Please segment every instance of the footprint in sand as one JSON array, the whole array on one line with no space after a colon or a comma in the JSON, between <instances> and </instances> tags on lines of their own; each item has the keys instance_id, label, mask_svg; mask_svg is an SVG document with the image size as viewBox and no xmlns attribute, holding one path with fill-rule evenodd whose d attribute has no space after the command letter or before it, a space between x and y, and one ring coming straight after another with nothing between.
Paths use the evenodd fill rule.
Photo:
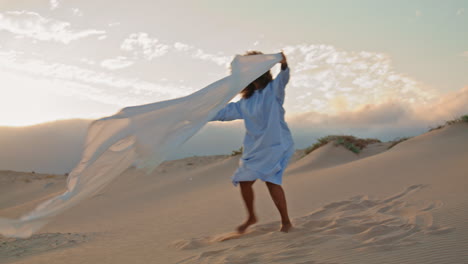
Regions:
<instances>
[{"instance_id":1,"label":"footprint in sand","mask_svg":"<svg viewBox=\"0 0 468 264\"><path fill-rule=\"evenodd\" d=\"M176 241L173 246L182 250L198 250L198 254L180 261L179 263L209 263L213 262L230 263L243 263L242 260L247 260L251 263L279 263L283 260L293 260L297 263L319 263L312 261L315 246L332 241L340 241L355 250L392 250L416 244L423 235L440 235L454 231L449 227L434 225L431 212L443 206L440 201L411 204L403 199L409 195L422 189L427 186L421 184L409 186L406 190L384 199L369 199L366 195L356 196L344 201L333 202L305 216L293 219L294 229L288 234L277 232L278 222L273 222L253 227L250 231L242 235L233 233ZM209 249L216 246L216 250Z\"/></svg>"}]
</instances>

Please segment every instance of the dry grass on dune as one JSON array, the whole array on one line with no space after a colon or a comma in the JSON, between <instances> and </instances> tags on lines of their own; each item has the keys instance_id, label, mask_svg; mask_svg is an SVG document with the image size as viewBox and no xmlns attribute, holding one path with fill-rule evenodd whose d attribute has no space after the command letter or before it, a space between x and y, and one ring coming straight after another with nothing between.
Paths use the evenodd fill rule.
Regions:
<instances>
[{"instance_id":1,"label":"dry grass on dune","mask_svg":"<svg viewBox=\"0 0 468 264\"><path fill-rule=\"evenodd\" d=\"M400 143L405 141L411 138L412 137L401 137L403 138L399 138L391 142L391 145L387 148L389 149L393 148L395 146Z\"/></svg>"},{"instance_id":2,"label":"dry grass on dune","mask_svg":"<svg viewBox=\"0 0 468 264\"><path fill-rule=\"evenodd\" d=\"M305 149L304 156L309 154L315 150L325 145L330 142L335 142L335 146L342 145L347 149L357 154L361 152L361 150L371 144L377 143L381 143L380 139L368 138L364 139L349 135L329 135L318 139L316 143ZM462 123L468 123L468 113L452 120L446 121L445 124L435 127L430 129L429 132L443 128L452 125ZM401 137L403 138L398 138L388 143L392 144L387 148L390 149L394 147L394 146L411 138L412 137Z\"/></svg>"},{"instance_id":3,"label":"dry grass on dune","mask_svg":"<svg viewBox=\"0 0 468 264\"><path fill-rule=\"evenodd\" d=\"M368 138L364 139L348 135L330 135L318 139L317 143L316 143L309 147L305 151L305 155L306 155L330 142L335 142L335 145L342 145L346 148L355 153L358 153L369 144L377 143L381 143L381 141L377 139L372 138Z\"/></svg>"},{"instance_id":4,"label":"dry grass on dune","mask_svg":"<svg viewBox=\"0 0 468 264\"><path fill-rule=\"evenodd\" d=\"M440 129L450 125L461 123L468 123L468 114L464 115L463 115L458 118L451 120L445 122L445 124L440 125L433 128L430 128L429 132L432 131Z\"/></svg>"}]
</instances>

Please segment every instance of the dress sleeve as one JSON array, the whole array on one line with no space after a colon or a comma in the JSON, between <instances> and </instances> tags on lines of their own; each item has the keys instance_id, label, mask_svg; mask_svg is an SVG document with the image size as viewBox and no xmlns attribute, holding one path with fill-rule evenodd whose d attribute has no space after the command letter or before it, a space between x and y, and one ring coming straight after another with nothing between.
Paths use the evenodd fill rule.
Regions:
<instances>
[{"instance_id":1,"label":"dress sleeve","mask_svg":"<svg viewBox=\"0 0 468 264\"><path fill-rule=\"evenodd\" d=\"M285 69L280 71L280 72L273 81L273 86L274 92L278 100L282 103L284 102L285 94L285 88L289 80L290 74L289 66Z\"/></svg>"},{"instance_id":2,"label":"dress sleeve","mask_svg":"<svg viewBox=\"0 0 468 264\"><path fill-rule=\"evenodd\" d=\"M215 115L210 121L229 121L238 119L242 119L242 114L240 108L239 101L237 102L232 102L228 104Z\"/></svg>"}]
</instances>

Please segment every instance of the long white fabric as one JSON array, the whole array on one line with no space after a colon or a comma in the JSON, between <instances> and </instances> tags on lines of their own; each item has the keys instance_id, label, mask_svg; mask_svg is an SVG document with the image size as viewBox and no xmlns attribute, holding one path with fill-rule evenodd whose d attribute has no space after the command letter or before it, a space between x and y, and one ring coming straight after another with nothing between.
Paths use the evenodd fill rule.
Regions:
<instances>
[{"instance_id":1,"label":"long white fabric","mask_svg":"<svg viewBox=\"0 0 468 264\"><path fill-rule=\"evenodd\" d=\"M219 80L196 92L185 97L144 105L124 108L115 115L94 121L89 127L85 147L81 161L78 165L69 175L67 181L67 190L62 194L42 203L32 211L17 219L10 219L0 218L0 234L10 237L18 237L25 238L30 236L48 222L50 218L73 206L96 193L107 185L129 167L133 164L150 172L162 162L169 155L198 131L221 109L245 87L281 60L281 54L236 56L231 64L231 75Z\"/></svg>"}]
</instances>

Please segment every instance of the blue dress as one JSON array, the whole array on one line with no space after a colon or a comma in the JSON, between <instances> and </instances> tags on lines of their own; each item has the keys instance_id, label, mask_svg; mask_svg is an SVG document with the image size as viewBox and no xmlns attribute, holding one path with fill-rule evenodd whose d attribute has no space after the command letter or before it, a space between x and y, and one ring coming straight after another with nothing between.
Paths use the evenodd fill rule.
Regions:
<instances>
[{"instance_id":1,"label":"blue dress","mask_svg":"<svg viewBox=\"0 0 468 264\"><path fill-rule=\"evenodd\" d=\"M269 83L264 89L255 91L253 95L249 98L229 103L225 108L221 109L211 121L229 121L239 119L243 119L245 124L246 132L243 143L243 153L239 163L239 167L232 177L233 184L236 185L241 181L253 181L258 179L280 185L282 182L282 175L294 151L294 145L291 133L284 118L285 112L283 106L285 95L285 87L289 80L289 67L279 73L276 78Z\"/></svg>"}]
</instances>

